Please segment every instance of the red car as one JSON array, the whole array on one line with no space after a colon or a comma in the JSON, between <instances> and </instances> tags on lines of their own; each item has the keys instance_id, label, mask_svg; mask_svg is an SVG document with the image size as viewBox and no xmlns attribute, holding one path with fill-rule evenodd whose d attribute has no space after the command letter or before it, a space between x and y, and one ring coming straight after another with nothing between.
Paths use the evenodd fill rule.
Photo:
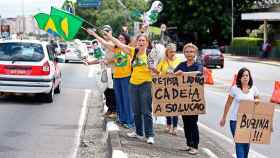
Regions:
<instances>
[{"instance_id":1,"label":"red car","mask_svg":"<svg viewBox=\"0 0 280 158\"><path fill-rule=\"evenodd\" d=\"M202 62L205 67L215 67L219 66L221 68L225 67L224 66L224 56L219 49L202 49L201 52L201 56Z\"/></svg>"}]
</instances>

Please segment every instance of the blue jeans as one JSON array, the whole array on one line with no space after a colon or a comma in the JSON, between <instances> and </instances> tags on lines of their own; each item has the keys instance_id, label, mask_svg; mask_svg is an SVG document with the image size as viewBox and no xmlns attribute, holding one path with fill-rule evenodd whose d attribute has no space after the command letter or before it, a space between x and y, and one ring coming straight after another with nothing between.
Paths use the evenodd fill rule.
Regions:
<instances>
[{"instance_id":1,"label":"blue jeans","mask_svg":"<svg viewBox=\"0 0 280 158\"><path fill-rule=\"evenodd\" d=\"M248 143L235 143L236 150L236 154L237 158L248 158L249 148L250 150L250 144ZM236 123L237 121L230 120L230 126L231 132L233 136L234 137L236 129Z\"/></svg>"},{"instance_id":2,"label":"blue jeans","mask_svg":"<svg viewBox=\"0 0 280 158\"><path fill-rule=\"evenodd\" d=\"M166 117L167 123L167 125L171 125L172 124L174 129L175 127L176 129L178 122L178 116L168 116Z\"/></svg>"},{"instance_id":3,"label":"blue jeans","mask_svg":"<svg viewBox=\"0 0 280 158\"><path fill-rule=\"evenodd\" d=\"M132 102L134 113L134 117L136 130L136 134L140 136L142 136L144 135L143 131L143 127L144 125L145 136L148 137L153 137L154 135L153 123L152 114L152 105L151 86L151 82L144 82L143 84L137 85L130 84L130 91Z\"/></svg>"},{"instance_id":4,"label":"blue jeans","mask_svg":"<svg viewBox=\"0 0 280 158\"><path fill-rule=\"evenodd\" d=\"M126 124L130 127L133 127L134 123L133 112L131 102L131 97L129 91L129 81L130 77L126 77L124 78L114 78L114 86L116 99L116 103L118 118L120 122Z\"/></svg>"}]
</instances>

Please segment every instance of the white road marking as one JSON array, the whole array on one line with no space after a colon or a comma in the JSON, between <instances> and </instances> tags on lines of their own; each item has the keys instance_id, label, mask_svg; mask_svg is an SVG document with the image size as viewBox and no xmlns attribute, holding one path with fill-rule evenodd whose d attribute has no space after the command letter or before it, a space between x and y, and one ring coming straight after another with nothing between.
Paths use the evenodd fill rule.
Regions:
<instances>
[{"instance_id":1,"label":"white road marking","mask_svg":"<svg viewBox=\"0 0 280 158\"><path fill-rule=\"evenodd\" d=\"M211 149L206 148L202 148L202 151L206 153L209 157L210 158L217 158L219 157L210 150Z\"/></svg>"},{"instance_id":2,"label":"white road marking","mask_svg":"<svg viewBox=\"0 0 280 158\"><path fill-rule=\"evenodd\" d=\"M225 140L226 141L231 144L235 143L233 141L233 140L224 135L220 133L215 130L214 130L199 122L198 123L199 127L204 129L205 130L218 137L221 139ZM267 158L267 157L251 149L250 148L249 157L250 158Z\"/></svg>"},{"instance_id":3,"label":"white road marking","mask_svg":"<svg viewBox=\"0 0 280 158\"><path fill-rule=\"evenodd\" d=\"M83 101L82 106L80 113L80 117L78 127L78 129L75 134L76 139L74 143L74 151L71 157L71 158L75 158L77 157L77 153L79 148L80 142L81 133L83 128L84 123L87 113L87 107L88 101L91 91L92 90L86 89L85 88L85 93Z\"/></svg>"},{"instance_id":4,"label":"white road marking","mask_svg":"<svg viewBox=\"0 0 280 158\"><path fill-rule=\"evenodd\" d=\"M279 112L280 114L280 110L279 109L275 109L275 112Z\"/></svg>"},{"instance_id":5,"label":"white road marking","mask_svg":"<svg viewBox=\"0 0 280 158\"><path fill-rule=\"evenodd\" d=\"M127 153L122 152L124 151L117 150L113 150L112 153L112 158L128 158L128 157Z\"/></svg>"},{"instance_id":6,"label":"white road marking","mask_svg":"<svg viewBox=\"0 0 280 158\"><path fill-rule=\"evenodd\" d=\"M94 74L94 67L93 66L89 66L88 78L93 78Z\"/></svg>"},{"instance_id":7,"label":"white road marking","mask_svg":"<svg viewBox=\"0 0 280 158\"><path fill-rule=\"evenodd\" d=\"M109 121L108 123L107 121L106 127L106 131L110 132L113 131L119 131L119 128L117 124L113 121Z\"/></svg>"}]
</instances>

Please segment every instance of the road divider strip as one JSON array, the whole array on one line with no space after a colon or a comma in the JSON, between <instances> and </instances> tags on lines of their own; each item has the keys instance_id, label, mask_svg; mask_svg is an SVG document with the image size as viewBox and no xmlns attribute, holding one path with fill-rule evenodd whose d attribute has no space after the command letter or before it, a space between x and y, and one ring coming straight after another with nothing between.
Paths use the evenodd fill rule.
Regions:
<instances>
[{"instance_id":1,"label":"road divider strip","mask_svg":"<svg viewBox=\"0 0 280 158\"><path fill-rule=\"evenodd\" d=\"M210 158L217 158L219 157L210 150L211 149L206 148L202 148L202 151L208 155L209 157Z\"/></svg>"},{"instance_id":2,"label":"road divider strip","mask_svg":"<svg viewBox=\"0 0 280 158\"><path fill-rule=\"evenodd\" d=\"M83 129L84 124L86 119L85 120L87 113L87 111L88 107L87 109L88 101L89 97L92 91L88 89L85 89L84 91L85 93L83 101L82 106L80 113L80 117L78 125L78 129L75 134L76 139L74 143L74 151L71 157L71 158L75 158L77 157L78 149L79 149L81 133Z\"/></svg>"},{"instance_id":3,"label":"road divider strip","mask_svg":"<svg viewBox=\"0 0 280 158\"><path fill-rule=\"evenodd\" d=\"M88 77L89 78L93 78L94 74L94 67L93 66L89 66Z\"/></svg>"}]
</instances>

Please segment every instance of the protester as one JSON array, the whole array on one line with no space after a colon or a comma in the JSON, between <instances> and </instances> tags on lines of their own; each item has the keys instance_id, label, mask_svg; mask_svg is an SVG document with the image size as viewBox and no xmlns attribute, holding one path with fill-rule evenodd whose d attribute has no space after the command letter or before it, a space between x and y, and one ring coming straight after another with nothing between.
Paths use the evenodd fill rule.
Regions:
<instances>
[{"instance_id":1,"label":"protester","mask_svg":"<svg viewBox=\"0 0 280 158\"><path fill-rule=\"evenodd\" d=\"M145 135L147 139L147 143L154 144L154 134L152 114L152 107L151 84L152 78L151 71L148 65L148 59L147 48L149 44L149 40L147 36L143 34L138 35L136 38L136 47L132 47L128 45L123 44L117 39L113 37L109 34L106 35L120 48L126 53L128 53L132 58L132 72L130 80L130 91L132 102L134 113L134 118L135 122L136 132L132 132L127 134L127 136L143 140L144 136L143 129L143 124L144 126Z\"/></svg>"},{"instance_id":2,"label":"protester","mask_svg":"<svg viewBox=\"0 0 280 158\"><path fill-rule=\"evenodd\" d=\"M165 75L169 73L173 73L174 70L180 62L180 59L176 57L176 44L170 43L169 43L166 48L165 53L165 58L161 59L161 60L157 66L157 68L158 74ZM173 117L168 116L166 117L167 123L166 130L171 134L177 135L177 132L178 116L171 116ZM171 126L172 124L173 126L173 127Z\"/></svg>"},{"instance_id":3,"label":"protester","mask_svg":"<svg viewBox=\"0 0 280 158\"><path fill-rule=\"evenodd\" d=\"M234 138L236 128L237 116L240 100L254 100L259 103L259 93L258 89L254 86L253 85L253 80L250 72L249 69L245 68L241 68L237 74L236 83L230 90L229 95L226 102L223 115L221 120L220 121L220 125L222 128L225 124L228 112L229 111L231 106L232 106L230 117L230 129L233 136ZM248 156L250 145L249 143L235 143L236 153L237 158L247 158Z\"/></svg>"},{"instance_id":4,"label":"protester","mask_svg":"<svg viewBox=\"0 0 280 158\"><path fill-rule=\"evenodd\" d=\"M109 83L108 86L104 92L104 95L106 100L106 104L108 108L108 109L104 116L112 118L116 118L116 107L115 92L113 88L113 83L112 81L113 77L112 64L111 62L113 58L113 53L112 51L114 47L114 44L108 39L104 39L99 36L93 31L88 29L87 32L91 35L95 37L105 48L105 52L106 52L105 56L105 60L90 60L85 62L88 64L101 64L101 68L104 69L102 68L106 69ZM112 34L112 28L108 25L104 25L102 29L103 31L109 33L107 34ZM108 68L105 68L105 63L107 67Z\"/></svg>"},{"instance_id":5,"label":"protester","mask_svg":"<svg viewBox=\"0 0 280 158\"><path fill-rule=\"evenodd\" d=\"M183 150L185 150L190 154L194 155L198 154L199 135L199 131L197 123L198 121L198 115L182 115L183 122L184 126L184 131L187 144L187 148ZM187 43L183 48L183 52L185 56L186 60L187 61L182 62L178 65L174 71L175 75L182 75L184 71L185 72L198 71L202 72L203 70L203 66L195 61L196 56L198 52L198 47L191 43Z\"/></svg>"},{"instance_id":6,"label":"protester","mask_svg":"<svg viewBox=\"0 0 280 158\"><path fill-rule=\"evenodd\" d=\"M123 125L123 126L127 128L131 128L134 127L134 123L133 112L131 102L131 97L129 91L129 82L131 74L131 58L128 54L123 52L121 49L116 46L113 51L114 51L114 89L115 89L117 105L119 113L118 112L119 123ZM121 42L126 45L130 43L130 39L128 35L123 32L119 34L118 39Z\"/></svg>"}]
</instances>

